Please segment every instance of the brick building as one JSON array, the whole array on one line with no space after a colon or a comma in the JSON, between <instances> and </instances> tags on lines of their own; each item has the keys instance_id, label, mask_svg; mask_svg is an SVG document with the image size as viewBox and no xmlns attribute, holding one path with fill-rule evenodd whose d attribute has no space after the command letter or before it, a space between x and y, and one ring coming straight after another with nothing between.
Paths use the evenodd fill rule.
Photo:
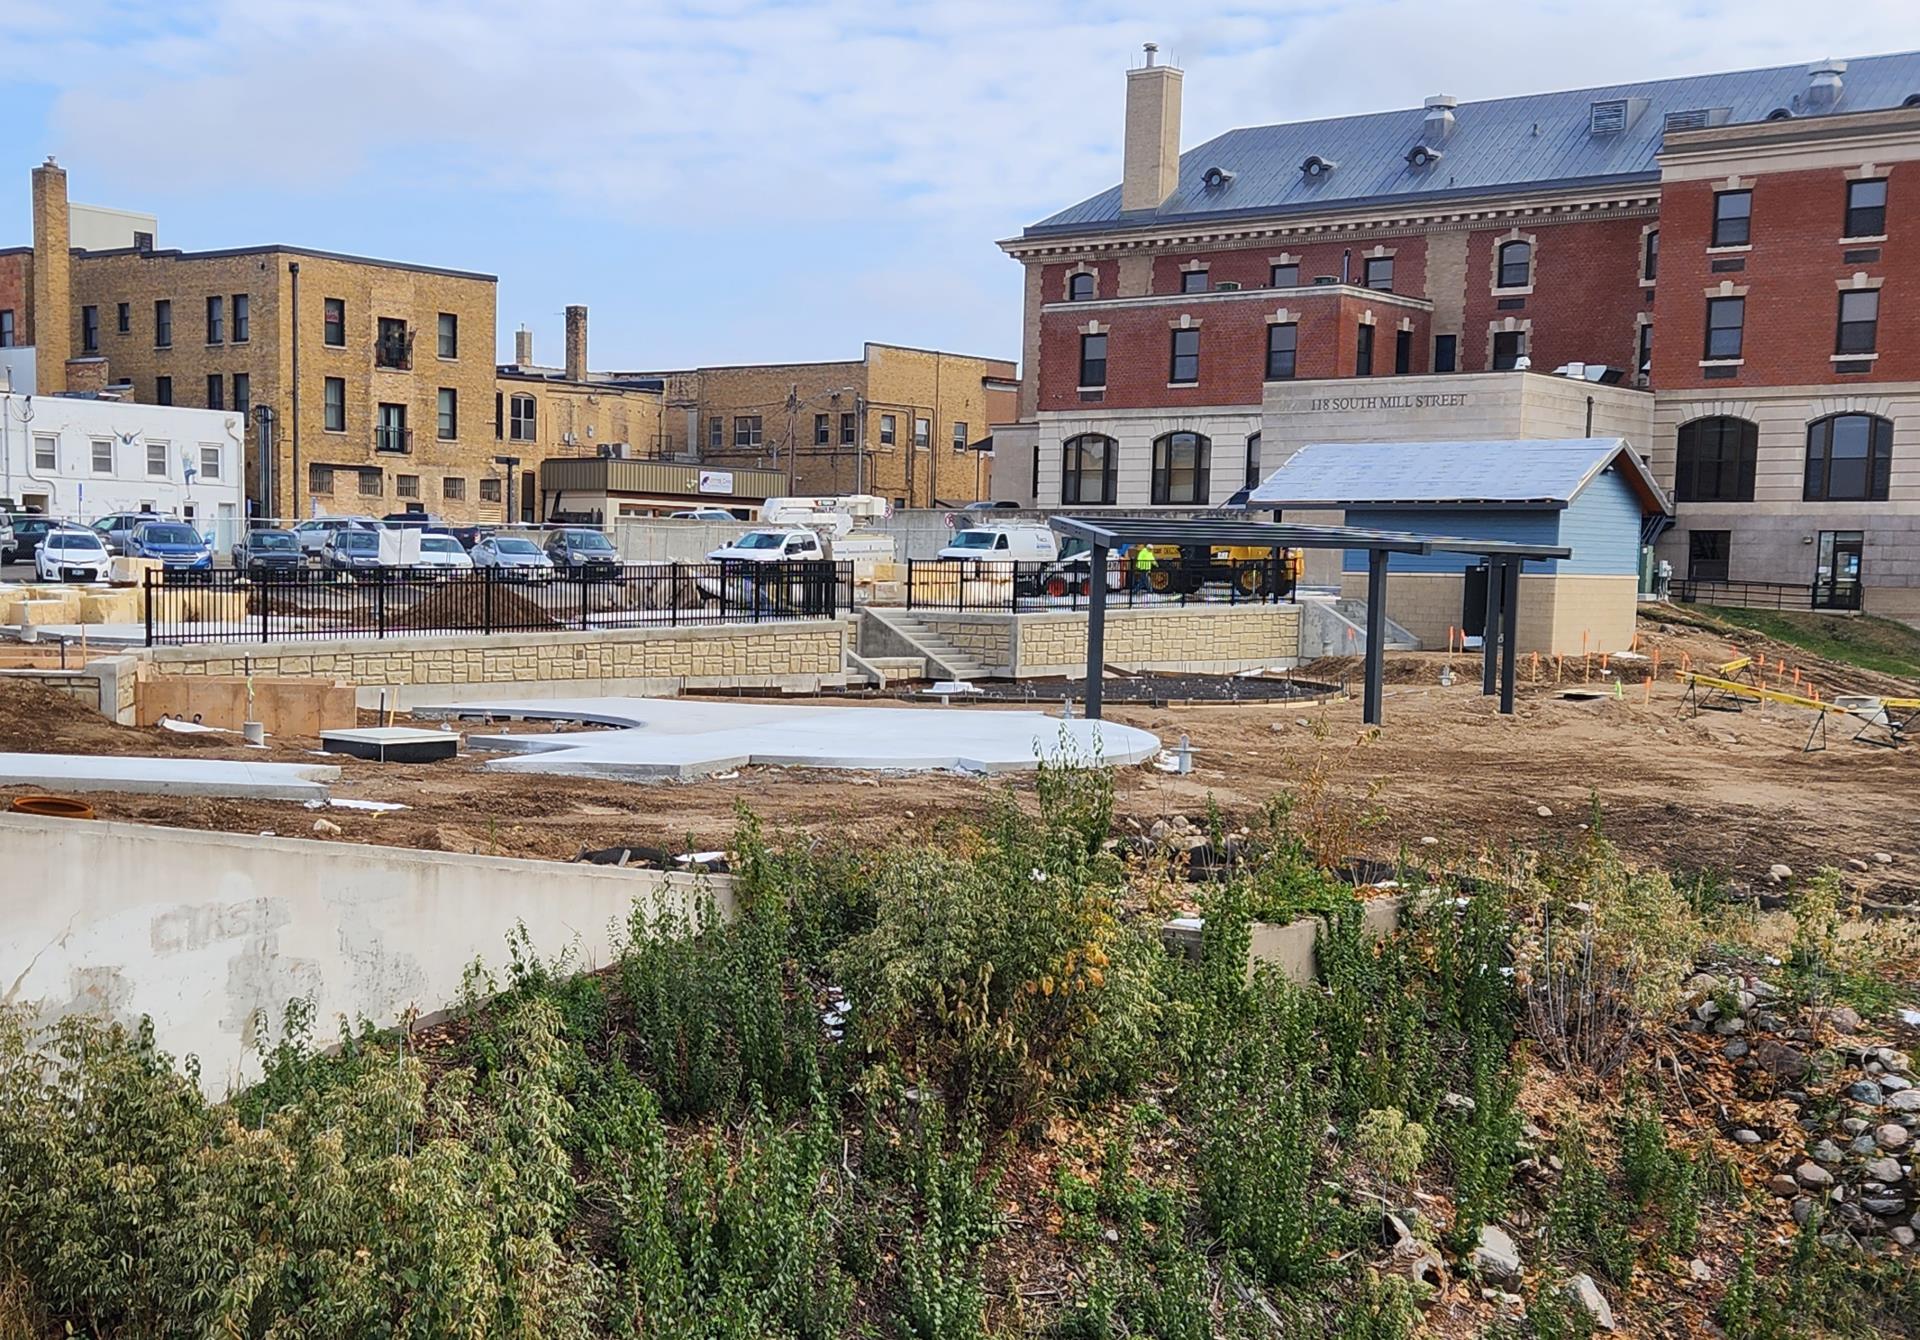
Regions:
<instances>
[{"instance_id":1,"label":"brick building","mask_svg":"<svg viewBox=\"0 0 1920 1340\"><path fill-rule=\"evenodd\" d=\"M1489 375L1554 371L1642 394L1643 413L1609 403L1612 415L1649 425L1629 438L1679 502L1675 524L1657 543L1679 574L1806 585L1821 603L1920 616L1920 294L1920 252L1903 243L1903 206L1920 196L1920 53L1463 103L1440 95L1411 110L1234 130L1180 154L1181 71L1154 63L1127 73L1123 182L1001 243L1025 268L1020 422L996 426L995 494L1046 506L1215 507L1310 440L1352 440L1342 422L1363 414L1371 434L1436 441L1435 414L1458 418Z\"/></svg>"}]
</instances>

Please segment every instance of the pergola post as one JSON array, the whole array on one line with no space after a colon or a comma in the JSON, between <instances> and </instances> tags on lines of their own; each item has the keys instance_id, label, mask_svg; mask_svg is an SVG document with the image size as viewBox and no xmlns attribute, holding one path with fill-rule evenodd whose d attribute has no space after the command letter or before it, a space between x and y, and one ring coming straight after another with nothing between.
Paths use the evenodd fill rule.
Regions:
<instances>
[{"instance_id":1,"label":"pergola post","mask_svg":"<svg viewBox=\"0 0 1920 1340\"><path fill-rule=\"evenodd\" d=\"M1518 589L1521 561L1517 557L1503 560L1503 592L1502 643L1503 647L1502 658L1499 712L1508 715L1513 715L1517 656L1517 625Z\"/></svg>"},{"instance_id":2,"label":"pergola post","mask_svg":"<svg viewBox=\"0 0 1920 1340\"><path fill-rule=\"evenodd\" d=\"M1491 556L1486 556L1484 560L1487 572L1485 608L1483 620L1483 696L1490 696L1496 691L1497 661L1502 606L1501 597L1502 563Z\"/></svg>"},{"instance_id":3,"label":"pergola post","mask_svg":"<svg viewBox=\"0 0 1920 1340\"><path fill-rule=\"evenodd\" d=\"M1374 547L1368 551L1368 590L1366 643L1364 652L1363 723L1372 726L1382 725L1383 716L1383 669L1385 640L1388 551Z\"/></svg>"},{"instance_id":4,"label":"pergola post","mask_svg":"<svg viewBox=\"0 0 1920 1340\"><path fill-rule=\"evenodd\" d=\"M1102 717L1105 618L1108 592L1107 573L1109 550L1106 546L1094 545L1090 548L1085 717L1098 720Z\"/></svg>"}]
</instances>

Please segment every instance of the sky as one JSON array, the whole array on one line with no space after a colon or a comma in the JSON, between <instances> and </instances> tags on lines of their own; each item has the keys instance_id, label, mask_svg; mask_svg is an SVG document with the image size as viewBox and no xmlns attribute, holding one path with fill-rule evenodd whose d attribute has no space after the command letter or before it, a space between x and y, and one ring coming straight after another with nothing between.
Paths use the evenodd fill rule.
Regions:
<instances>
[{"instance_id":1,"label":"sky","mask_svg":"<svg viewBox=\"0 0 1920 1340\"><path fill-rule=\"evenodd\" d=\"M195 249L282 243L493 273L499 277L499 350L510 360L514 328L531 327L538 361L559 362L563 306L589 305L592 365L627 370L854 357L865 339L1015 359L1019 349L1021 270L994 243L1119 179L1124 72L1149 40L1186 72L1183 148L1234 127L1418 105L1432 92L1474 98L1920 48L1920 0L1856 0L1827 10L1800 0L1284 0L1058 3L1041 0L726 0L683 4L596 0L0 0L0 136L18 159L0 201L0 246L30 241L29 167L51 153L67 168L73 200L157 214L160 245Z\"/></svg>"}]
</instances>

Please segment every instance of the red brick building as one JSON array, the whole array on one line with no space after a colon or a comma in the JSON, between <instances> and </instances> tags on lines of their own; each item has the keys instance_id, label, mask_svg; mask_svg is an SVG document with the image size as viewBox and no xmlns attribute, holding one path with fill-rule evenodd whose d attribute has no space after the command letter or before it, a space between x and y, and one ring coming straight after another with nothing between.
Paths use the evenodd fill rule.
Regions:
<instances>
[{"instance_id":1,"label":"red brick building","mask_svg":"<svg viewBox=\"0 0 1920 1340\"><path fill-rule=\"evenodd\" d=\"M1306 442L1366 435L1415 440L1581 432L1579 421L1507 422L1508 396L1486 377L1551 373L1643 392L1600 396L1608 430L1626 433L1679 502L1677 525L1657 542L1678 575L1805 585L1819 601L1920 617L1920 262L1908 205L1920 210L1920 53L1463 103L1440 95L1411 110L1235 130L1179 153L1181 71L1154 63L1128 72L1123 183L1047 218L1001 246L1026 267L1021 424L996 428L996 494L1046 506L1214 507Z\"/></svg>"}]
</instances>

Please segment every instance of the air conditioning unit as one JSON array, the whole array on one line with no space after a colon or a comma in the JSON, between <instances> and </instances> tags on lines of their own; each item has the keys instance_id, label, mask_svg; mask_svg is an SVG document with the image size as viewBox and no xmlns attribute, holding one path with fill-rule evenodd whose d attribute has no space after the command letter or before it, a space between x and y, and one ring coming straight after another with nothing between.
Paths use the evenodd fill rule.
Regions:
<instances>
[{"instance_id":1,"label":"air conditioning unit","mask_svg":"<svg viewBox=\"0 0 1920 1340\"><path fill-rule=\"evenodd\" d=\"M628 455L628 443L600 443L596 449L596 453L599 458L606 459L626 459Z\"/></svg>"}]
</instances>

